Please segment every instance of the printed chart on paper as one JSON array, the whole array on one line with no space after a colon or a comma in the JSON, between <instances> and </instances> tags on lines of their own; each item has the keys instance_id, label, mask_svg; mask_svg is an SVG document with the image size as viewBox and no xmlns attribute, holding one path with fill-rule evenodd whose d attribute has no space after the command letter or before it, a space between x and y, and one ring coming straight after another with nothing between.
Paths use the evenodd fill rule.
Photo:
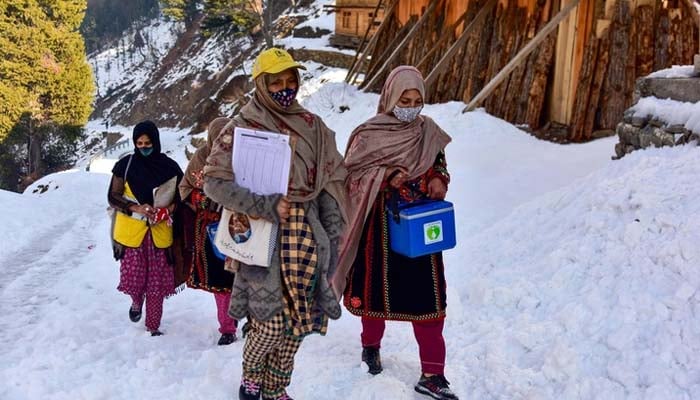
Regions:
<instances>
[{"instance_id":1,"label":"printed chart on paper","mask_svg":"<svg viewBox=\"0 0 700 400\"><path fill-rule=\"evenodd\" d=\"M236 127L234 131L234 142L232 158L232 165L237 184L248 189L257 194L265 195L278 193L287 194L289 176L291 160L291 148L289 144L289 136L278 133Z\"/></svg>"}]
</instances>

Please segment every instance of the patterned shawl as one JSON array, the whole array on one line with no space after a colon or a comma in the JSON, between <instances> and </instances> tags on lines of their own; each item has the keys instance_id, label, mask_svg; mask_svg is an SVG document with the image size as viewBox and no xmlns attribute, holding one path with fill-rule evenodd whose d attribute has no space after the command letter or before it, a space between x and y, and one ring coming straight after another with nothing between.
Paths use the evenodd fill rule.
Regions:
<instances>
[{"instance_id":1,"label":"patterned shawl","mask_svg":"<svg viewBox=\"0 0 700 400\"><path fill-rule=\"evenodd\" d=\"M227 124L222 133L215 141L204 170L205 175L228 180L234 180L231 161L233 141L233 131L236 126L281 133L290 135L295 141L288 195L291 202L305 202L316 198L322 190L326 191L336 200L345 218L347 207L347 198L344 187L346 171L335 141L335 133L324 124L321 118L305 109L295 101L288 108L283 108L274 101L269 94L265 80L267 74L263 74L255 79L256 88L253 99L246 104L235 118Z\"/></svg>"}]
</instances>

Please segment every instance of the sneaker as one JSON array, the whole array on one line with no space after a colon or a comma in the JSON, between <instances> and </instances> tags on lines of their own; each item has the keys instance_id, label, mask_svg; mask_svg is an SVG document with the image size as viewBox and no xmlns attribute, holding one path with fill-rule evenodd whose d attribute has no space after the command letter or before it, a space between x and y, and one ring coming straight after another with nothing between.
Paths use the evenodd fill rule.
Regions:
<instances>
[{"instance_id":1,"label":"sneaker","mask_svg":"<svg viewBox=\"0 0 700 400\"><path fill-rule=\"evenodd\" d=\"M415 387L415 391L422 394L427 395L435 399L442 400L458 400L458 398L449 388L449 383L443 375L434 375L427 377L422 374L419 380Z\"/></svg>"},{"instance_id":2,"label":"sneaker","mask_svg":"<svg viewBox=\"0 0 700 400\"><path fill-rule=\"evenodd\" d=\"M164 334L160 331L156 329L156 330L150 332L152 337L159 336L163 335Z\"/></svg>"},{"instance_id":3,"label":"sneaker","mask_svg":"<svg viewBox=\"0 0 700 400\"><path fill-rule=\"evenodd\" d=\"M260 397L260 384L256 383L249 379L243 378L241 382L241 385L239 389L239 400L258 400Z\"/></svg>"},{"instance_id":4,"label":"sneaker","mask_svg":"<svg viewBox=\"0 0 700 400\"><path fill-rule=\"evenodd\" d=\"M382 372L383 369L381 363L380 353L378 348L368 347L363 347L362 356L362 361L366 363L369 367L368 372L373 375L376 375Z\"/></svg>"},{"instance_id":5,"label":"sneaker","mask_svg":"<svg viewBox=\"0 0 700 400\"><path fill-rule=\"evenodd\" d=\"M129 317L131 321L135 323L139 321L141 318L142 314L142 310L139 308L138 310L134 310L133 307L130 307L129 312Z\"/></svg>"},{"instance_id":6,"label":"sneaker","mask_svg":"<svg viewBox=\"0 0 700 400\"><path fill-rule=\"evenodd\" d=\"M237 339L235 333L226 333L222 334L217 344L220 345L228 345L234 343Z\"/></svg>"}]
</instances>

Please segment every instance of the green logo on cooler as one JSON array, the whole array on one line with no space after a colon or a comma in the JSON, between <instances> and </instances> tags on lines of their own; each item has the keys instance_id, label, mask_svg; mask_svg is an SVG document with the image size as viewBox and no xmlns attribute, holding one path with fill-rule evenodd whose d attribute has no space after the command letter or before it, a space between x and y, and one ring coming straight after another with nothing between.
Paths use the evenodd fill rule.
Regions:
<instances>
[{"instance_id":1,"label":"green logo on cooler","mask_svg":"<svg viewBox=\"0 0 700 400\"><path fill-rule=\"evenodd\" d=\"M442 220L430 222L423 225L424 239L424 243L426 245L442 241L443 240L442 227Z\"/></svg>"},{"instance_id":2,"label":"green logo on cooler","mask_svg":"<svg viewBox=\"0 0 700 400\"><path fill-rule=\"evenodd\" d=\"M437 226L433 226L429 228L427 232L427 235L430 240L434 240L438 238L440 234L441 231L439 227Z\"/></svg>"}]
</instances>

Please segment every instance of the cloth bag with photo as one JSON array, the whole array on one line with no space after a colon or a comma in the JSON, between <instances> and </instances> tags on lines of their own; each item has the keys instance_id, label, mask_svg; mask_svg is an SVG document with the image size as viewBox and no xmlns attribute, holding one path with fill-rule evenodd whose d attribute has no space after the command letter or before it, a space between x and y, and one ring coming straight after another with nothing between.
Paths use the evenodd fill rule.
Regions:
<instances>
[{"instance_id":1,"label":"cloth bag with photo","mask_svg":"<svg viewBox=\"0 0 700 400\"><path fill-rule=\"evenodd\" d=\"M220 252L247 265L253 265L266 267L270 265L275 247L278 225L262 219L247 218L249 223L250 235L243 241L236 241L233 236L229 227L232 218L237 218L239 214L224 207L215 237L214 244Z\"/></svg>"}]
</instances>

